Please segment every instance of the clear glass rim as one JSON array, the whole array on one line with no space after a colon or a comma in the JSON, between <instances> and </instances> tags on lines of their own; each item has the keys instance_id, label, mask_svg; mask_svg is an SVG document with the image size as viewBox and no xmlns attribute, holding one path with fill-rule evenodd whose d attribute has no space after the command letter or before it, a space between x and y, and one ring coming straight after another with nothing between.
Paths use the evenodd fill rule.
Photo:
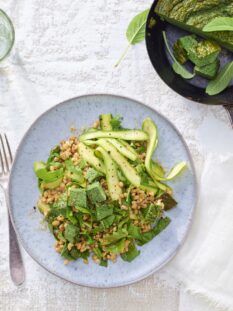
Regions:
<instances>
[{"instance_id":1,"label":"clear glass rim","mask_svg":"<svg viewBox=\"0 0 233 311\"><path fill-rule=\"evenodd\" d=\"M12 39L8 49L5 54L1 59L0 57L0 61L4 60L9 54L11 51L13 47L15 40L15 30L12 22L8 15L1 9L0 10L0 14L2 14L6 19L9 24L11 31L12 35Z\"/></svg>"}]
</instances>

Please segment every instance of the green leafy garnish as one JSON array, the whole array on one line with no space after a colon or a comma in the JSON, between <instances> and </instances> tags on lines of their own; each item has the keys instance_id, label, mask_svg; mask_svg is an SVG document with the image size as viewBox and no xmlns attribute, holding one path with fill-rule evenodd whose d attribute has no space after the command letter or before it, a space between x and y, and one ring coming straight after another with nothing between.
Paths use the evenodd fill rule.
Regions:
<instances>
[{"instance_id":1,"label":"green leafy garnish","mask_svg":"<svg viewBox=\"0 0 233 311\"><path fill-rule=\"evenodd\" d=\"M134 260L140 253L139 249L138 251L134 243L130 243L128 250L126 253L121 254L121 258L125 261L130 262Z\"/></svg>"},{"instance_id":2,"label":"green leafy garnish","mask_svg":"<svg viewBox=\"0 0 233 311\"><path fill-rule=\"evenodd\" d=\"M79 233L79 231L77 227L78 226L76 226L72 224L67 224L66 228L65 229L64 236L69 242L74 243Z\"/></svg>"},{"instance_id":3,"label":"green leafy garnish","mask_svg":"<svg viewBox=\"0 0 233 311\"><path fill-rule=\"evenodd\" d=\"M233 61L224 66L219 72L216 78L208 83L208 85L206 89L206 93L209 95L215 95L220 93L227 88L229 84L233 78Z\"/></svg>"},{"instance_id":4,"label":"green leafy garnish","mask_svg":"<svg viewBox=\"0 0 233 311\"><path fill-rule=\"evenodd\" d=\"M169 47L165 31L163 31L163 36L165 44L166 47L170 55L174 62L172 66L173 70L179 75L183 78L186 79L191 79L196 75L193 73L191 73L183 66L178 62L171 51L171 49Z\"/></svg>"},{"instance_id":5,"label":"green leafy garnish","mask_svg":"<svg viewBox=\"0 0 233 311\"><path fill-rule=\"evenodd\" d=\"M171 220L167 217L163 218L161 218L157 223L155 227L151 230L145 233L142 233L139 239L137 239L137 244L140 245L140 246L145 244L152 240L152 239L162 231L169 225L170 221Z\"/></svg>"},{"instance_id":6,"label":"green leafy garnish","mask_svg":"<svg viewBox=\"0 0 233 311\"><path fill-rule=\"evenodd\" d=\"M145 39L145 29L147 18L149 11L149 9L146 10L138 14L133 18L129 24L126 32L126 36L129 43L129 44L118 61L115 65L116 68L119 65L126 55L131 45L135 45L135 44L139 43Z\"/></svg>"},{"instance_id":7,"label":"green leafy garnish","mask_svg":"<svg viewBox=\"0 0 233 311\"><path fill-rule=\"evenodd\" d=\"M97 220L101 220L113 214L113 207L111 205L103 204L101 205L97 205L96 208L96 216Z\"/></svg>"},{"instance_id":8,"label":"green leafy garnish","mask_svg":"<svg viewBox=\"0 0 233 311\"><path fill-rule=\"evenodd\" d=\"M209 32L226 31L233 31L233 18L231 17L217 17L212 20L206 25L204 27L202 30L205 32Z\"/></svg>"},{"instance_id":9,"label":"green leafy garnish","mask_svg":"<svg viewBox=\"0 0 233 311\"><path fill-rule=\"evenodd\" d=\"M111 234L106 235L104 240L106 241L102 244L106 245L114 243L118 241L123 238L127 237L128 235L128 233L126 229L122 228L122 229L117 230L119 231L114 232Z\"/></svg>"},{"instance_id":10,"label":"green leafy garnish","mask_svg":"<svg viewBox=\"0 0 233 311\"><path fill-rule=\"evenodd\" d=\"M113 130L118 130L122 129L121 123L122 121L122 116L118 115L114 116L116 117L111 118L110 123Z\"/></svg>"},{"instance_id":11,"label":"green leafy garnish","mask_svg":"<svg viewBox=\"0 0 233 311\"><path fill-rule=\"evenodd\" d=\"M175 207L177 204L176 200L170 195L167 193L162 194L159 198L160 200L161 198L163 205L164 203L164 210L169 210Z\"/></svg>"},{"instance_id":12,"label":"green leafy garnish","mask_svg":"<svg viewBox=\"0 0 233 311\"><path fill-rule=\"evenodd\" d=\"M161 207L158 205L150 204L147 208L143 210L143 214L145 223L154 223L157 219L161 217L162 213Z\"/></svg>"}]
</instances>

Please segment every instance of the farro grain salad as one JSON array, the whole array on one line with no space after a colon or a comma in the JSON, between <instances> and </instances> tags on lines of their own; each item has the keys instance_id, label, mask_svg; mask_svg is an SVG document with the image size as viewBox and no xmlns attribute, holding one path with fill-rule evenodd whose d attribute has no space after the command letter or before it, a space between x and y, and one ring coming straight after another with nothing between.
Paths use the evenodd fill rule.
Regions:
<instances>
[{"instance_id":1,"label":"farro grain salad","mask_svg":"<svg viewBox=\"0 0 233 311\"><path fill-rule=\"evenodd\" d=\"M167 175L158 161L152 160L152 156L158 143L158 133L156 125L150 118L143 120L142 129L124 129L121 124L122 118L118 116L113 117L109 114L102 114L92 127L85 130L79 137L73 136L64 141L51 150L49 157L46 162L34 162L34 170L39 182L40 197L37 206L47 222L49 228L55 239L55 249L64 259L65 264L81 258L87 264L90 256L98 265L107 266L109 260L115 262L119 255L124 261L131 262L141 253L138 247L150 241L169 225L170 221L169 217L164 212L174 207L177 203L173 197L172 189L165 183L180 174L186 166L186 162L179 162Z\"/></svg>"}]
</instances>

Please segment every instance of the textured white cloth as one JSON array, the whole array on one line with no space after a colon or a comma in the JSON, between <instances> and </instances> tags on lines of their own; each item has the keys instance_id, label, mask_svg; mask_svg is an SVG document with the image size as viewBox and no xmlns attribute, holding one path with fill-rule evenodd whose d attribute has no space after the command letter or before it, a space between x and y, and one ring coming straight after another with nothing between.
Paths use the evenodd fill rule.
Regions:
<instances>
[{"instance_id":1,"label":"textured white cloth","mask_svg":"<svg viewBox=\"0 0 233 311\"><path fill-rule=\"evenodd\" d=\"M196 294L200 294L205 296L216 305L221 305L226 308L233 309L233 298L232 294L233 286L233 132L228 132L221 123L215 122L211 117L202 127L202 135L201 139L205 143L205 147L203 151L206 155L205 163L199 179L199 200L196 211L194 215L194 221L187 239L182 249L175 258L165 269L184 284L187 289Z\"/></svg>"},{"instance_id":2,"label":"textured white cloth","mask_svg":"<svg viewBox=\"0 0 233 311\"><path fill-rule=\"evenodd\" d=\"M120 67L116 69L112 67L127 44L124 33L129 20L137 13L150 5L150 1L144 0L123 1L119 0L81 0L77 1L63 0L0 0L0 5L12 18L16 29L15 62L6 69L0 69L0 131L7 132L14 150L30 123L41 113L55 104L72 97L87 93L104 92L128 96L142 101L165 115L177 126L191 150L203 190L213 178L213 190L204 191L194 217L194 225L187 240L175 259L160 272L137 284L118 289L100 290L79 287L56 278L37 265L27 254L23 253L26 269L27 282L19 289L14 287L10 280L8 265L8 249L7 220L4 200L0 196L0 310L64 310L71 311L75 310L116 311L125 309L137 311L141 310L186 311L212 311L216 310L202 296L208 296L208 300L230 306L231 293L228 295L227 289L231 290L232 274L228 277L231 261L230 256L224 248L229 243L233 233L226 233L226 226L220 228L214 246L209 241L212 235L208 229L212 223L223 220L217 212L228 210L226 190L229 184L227 176L231 177L230 170L224 167L232 165L232 130L226 113L222 107L210 107L193 103L180 97L168 88L155 73L148 59L144 44L133 47ZM184 283L184 289L201 294L197 297L178 289L176 281L172 283L168 273ZM217 199L222 202L216 212ZM231 219L228 215L225 220L230 224ZM203 252L199 258L193 255L197 253ZM228 154L229 162L224 161ZM219 270L219 279L215 276ZM233 193L228 189L229 196ZM213 177L218 174L218 180ZM229 253L233 251L226 247ZM225 306L220 311L226 311ZM167 281L160 281L163 277ZM203 239L199 238L202 232Z\"/></svg>"}]
</instances>

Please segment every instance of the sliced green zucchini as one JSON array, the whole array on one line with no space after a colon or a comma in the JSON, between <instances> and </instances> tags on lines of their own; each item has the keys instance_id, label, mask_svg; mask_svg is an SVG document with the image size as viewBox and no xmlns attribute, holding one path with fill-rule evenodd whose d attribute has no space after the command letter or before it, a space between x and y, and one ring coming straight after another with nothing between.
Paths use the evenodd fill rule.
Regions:
<instances>
[{"instance_id":1,"label":"sliced green zucchini","mask_svg":"<svg viewBox=\"0 0 233 311\"><path fill-rule=\"evenodd\" d=\"M105 167L102 161L95 156L94 151L94 150L84 144L80 142L79 141L78 147L79 153L85 161L95 168L98 171L105 174Z\"/></svg>"},{"instance_id":2,"label":"sliced green zucchini","mask_svg":"<svg viewBox=\"0 0 233 311\"><path fill-rule=\"evenodd\" d=\"M174 179L176 177L187 167L187 163L184 161L183 161L179 163L174 166L170 171L167 176L164 177L156 176L157 180L163 181L170 180Z\"/></svg>"},{"instance_id":3,"label":"sliced green zucchini","mask_svg":"<svg viewBox=\"0 0 233 311\"><path fill-rule=\"evenodd\" d=\"M136 186L140 186L141 177L140 179L140 177L133 166L131 166L125 157L110 143L105 139L99 139L96 143L100 146L104 148L112 158L118 165L125 176L129 181L132 184Z\"/></svg>"},{"instance_id":4,"label":"sliced green zucchini","mask_svg":"<svg viewBox=\"0 0 233 311\"><path fill-rule=\"evenodd\" d=\"M119 152L127 158L133 161L136 161L137 157L138 157L136 153L136 156L135 153L131 152L131 150L130 150L123 145L118 139L110 138L108 139L107 139Z\"/></svg>"},{"instance_id":5,"label":"sliced green zucchini","mask_svg":"<svg viewBox=\"0 0 233 311\"><path fill-rule=\"evenodd\" d=\"M130 146L127 142L121 139L118 139L119 142L123 145L132 153L136 156L138 157L138 154L135 149Z\"/></svg>"},{"instance_id":6,"label":"sliced green zucchini","mask_svg":"<svg viewBox=\"0 0 233 311\"><path fill-rule=\"evenodd\" d=\"M163 177L165 176L165 171L160 163L157 162L152 160L151 163L151 171L153 175Z\"/></svg>"},{"instance_id":7,"label":"sliced green zucchini","mask_svg":"<svg viewBox=\"0 0 233 311\"><path fill-rule=\"evenodd\" d=\"M34 171L36 175L39 179L41 179L46 182L51 182L55 181L60 178L64 175L63 168L58 169L54 171L48 171L45 163L40 161L36 161L34 164Z\"/></svg>"},{"instance_id":8,"label":"sliced green zucchini","mask_svg":"<svg viewBox=\"0 0 233 311\"><path fill-rule=\"evenodd\" d=\"M79 137L80 141L82 141L99 138L117 138L125 140L131 140L140 141L147 140L148 138L148 136L144 131L140 130L123 130L121 131L97 131L93 132L85 133Z\"/></svg>"},{"instance_id":9,"label":"sliced green zucchini","mask_svg":"<svg viewBox=\"0 0 233 311\"><path fill-rule=\"evenodd\" d=\"M158 143L157 127L156 126L153 121L149 118L146 118L143 122L142 127L143 131L145 131L148 135L149 139L148 139L146 155L145 164L146 169L149 175L154 179L151 168L152 168L151 161L154 150L155 150Z\"/></svg>"},{"instance_id":10,"label":"sliced green zucchini","mask_svg":"<svg viewBox=\"0 0 233 311\"><path fill-rule=\"evenodd\" d=\"M100 114L100 118L99 116L101 130L106 131L111 131L112 129L111 123L110 122L112 118L112 115L110 114L102 114L101 116Z\"/></svg>"},{"instance_id":11,"label":"sliced green zucchini","mask_svg":"<svg viewBox=\"0 0 233 311\"><path fill-rule=\"evenodd\" d=\"M152 192L156 194L158 193L158 188L155 186L154 186L147 184L141 184L140 187L141 189L147 192Z\"/></svg>"},{"instance_id":12,"label":"sliced green zucchini","mask_svg":"<svg viewBox=\"0 0 233 311\"><path fill-rule=\"evenodd\" d=\"M48 182L42 181L40 185L40 189L42 190L49 189L54 189L58 187L61 183L63 179L63 177L60 178L55 180L56 181Z\"/></svg>"},{"instance_id":13,"label":"sliced green zucchini","mask_svg":"<svg viewBox=\"0 0 233 311\"><path fill-rule=\"evenodd\" d=\"M97 149L102 155L104 162L105 166L107 183L110 196L113 201L121 199L120 198L122 193L122 189L119 185L119 182L116 165L106 150L99 146Z\"/></svg>"}]
</instances>

